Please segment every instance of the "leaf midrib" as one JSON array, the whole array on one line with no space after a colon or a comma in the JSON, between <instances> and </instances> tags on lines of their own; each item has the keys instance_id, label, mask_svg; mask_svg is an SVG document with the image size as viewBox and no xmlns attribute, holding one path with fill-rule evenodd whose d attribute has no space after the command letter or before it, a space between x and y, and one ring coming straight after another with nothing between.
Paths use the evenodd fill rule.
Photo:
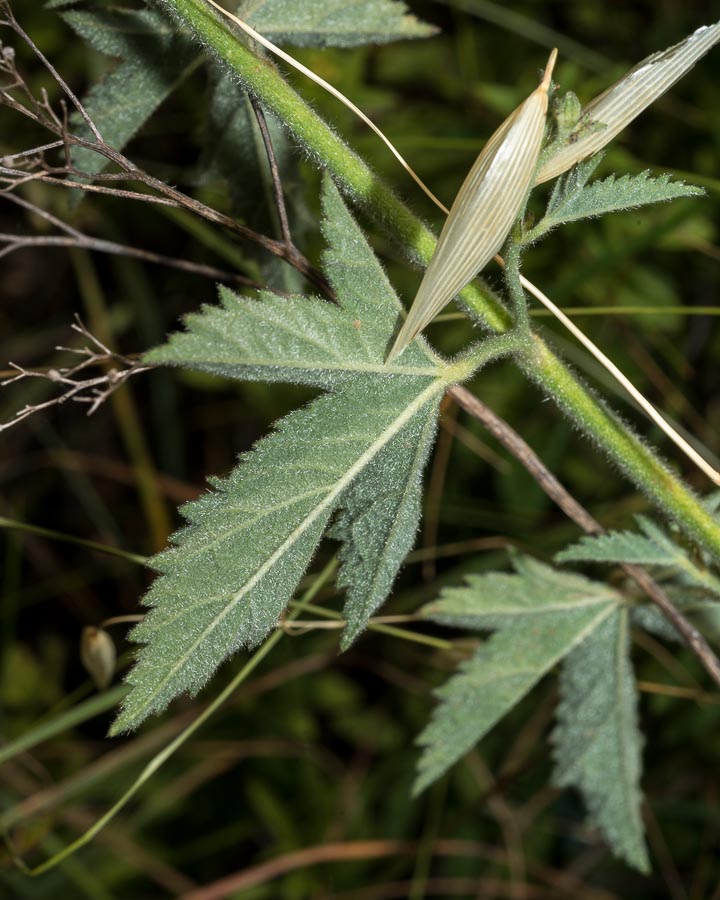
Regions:
<instances>
[{"instance_id":1,"label":"leaf midrib","mask_svg":"<svg viewBox=\"0 0 720 900\"><path fill-rule=\"evenodd\" d=\"M133 718L137 720L151 707L153 698L157 697L212 631L219 626L236 606L262 579L285 553L323 513L380 450L417 412L432 396L445 388L444 382L437 380L430 385L420 394L403 411L381 434L336 483L335 487L323 499L268 558L252 577L231 599L220 613L198 636L155 687L153 693L144 700L139 709L135 711Z\"/></svg>"}]
</instances>

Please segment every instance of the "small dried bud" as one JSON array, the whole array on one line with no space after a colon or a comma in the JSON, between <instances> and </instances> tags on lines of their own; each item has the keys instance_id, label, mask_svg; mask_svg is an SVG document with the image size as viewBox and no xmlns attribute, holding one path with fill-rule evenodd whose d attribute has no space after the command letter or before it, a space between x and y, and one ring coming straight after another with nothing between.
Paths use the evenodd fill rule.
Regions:
<instances>
[{"instance_id":1,"label":"small dried bud","mask_svg":"<svg viewBox=\"0 0 720 900\"><path fill-rule=\"evenodd\" d=\"M93 626L88 626L83 629L80 646L80 655L82 664L93 680L98 690L103 690L108 687L114 675L116 662L116 651L114 643L107 631Z\"/></svg>"},{"instance_id":2,"label":"small dried bud","mask_svg":"<svg viewBox=\"0 0 720 900\"><path fill-rule=\"evenodd\" d=\"M9 46L2 46L1 52L3 61L9 63L13 63L15 58L15 51L13 47Z\"/></svg>"}]
</instances>

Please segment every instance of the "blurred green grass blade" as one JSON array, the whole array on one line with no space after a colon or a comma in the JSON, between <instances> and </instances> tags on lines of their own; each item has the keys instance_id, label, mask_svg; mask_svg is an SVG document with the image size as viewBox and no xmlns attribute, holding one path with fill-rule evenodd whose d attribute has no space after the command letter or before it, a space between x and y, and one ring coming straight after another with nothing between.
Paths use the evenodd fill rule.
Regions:
<instances>
[{"instance_id":1,"label":"blurred green grass blade","mask_svg":"<svg viewBox=\"0 0 720 900\"><path fill-rule=\"evenodd\" d=\"M115 556L140 565L146 565L147 557L132 553L113 546L99 543L81 538L51 529L38 526L0 516L0 528L6 528L19 531L23 531L53 540L73 544L103 553Z\"/></svg>"},{"instance_id":2,"label":"blurred green grass blade","mask_svg":"<svg viewBox=\"0 0 720 900\"><path fill-rule=\"evenodd\" d=\"M86 701L55 717L48 721L42 723L19 737L0 747L0 765L16 756L117 706L128 690L125 685L118 685L103 692L93 696Z\"/></svg>"},{"instance_id":3,"label":"blurred green grass blade","mask_svg":"<svg viewBox=\"0 0 720 900\"><path fill-rule=\"evenodd\" d=\"M443 5L449 6L496 25L501 28L547 48L557 48L562 56L576 61L592 71L605 72L614 65L612 60L564 34L543 24L536 16L526 15L503 5L485 0L442 0Z\"/></svg>"},{"instance_id":4,"label":"blurred green grass blade","mask_svg":"<svg viewBox=\"0 0 720 900\"><path fill-rule=\"evenodd\" d=\"M285 635L283 629L276 629L270 636L250 657L245 665L218 696L207 706L199 716L147 764L132 785L108 811L96 821L92 827L61 851L35 868L24 867L29 874L36 876L54 868L90 842L127 804L140 789L155 773L235 692L238 688ZM338 565L334 557L325 567L302 597L300 601L287 615L287 619L291 620L299 616L303 609L303 604L312 600L333 575Z\"/></svg>"}]
</instances>

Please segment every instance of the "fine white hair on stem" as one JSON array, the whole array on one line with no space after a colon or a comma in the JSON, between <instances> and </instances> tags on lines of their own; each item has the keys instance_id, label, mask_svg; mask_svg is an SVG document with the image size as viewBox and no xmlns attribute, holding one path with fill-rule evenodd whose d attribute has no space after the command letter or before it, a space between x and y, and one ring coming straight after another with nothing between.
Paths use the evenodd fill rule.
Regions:
<instances>
[{"instance_id":1,"label":"fine white hair on stem","mask_svg":"<svg viewBox=\"0 0 720 900\"><path fill-rule=\"evenodd\" d=\"M708 477L715 484L720 486L720 474L685 440L606 355L560 309L538 288L522 275L520 279L523 287L534 296L573 334L622 386L648 416ZM497 261L503 264L498 256Z\"/></svg>"},{"instance_id":2,"label":"fine white hair on stem","mask_svg":"<svg viewBox=\"0 0 720 900\"><path fill-rule=\"evenodd\" d=\"M544 293L525 277L521 276L522 286L542 303L588 350L635 400L650 419L655 422L676 446L704 472L714 484L720 485L720 474L702 458L618 368L591 340L587 335L564 314ZM241 19L226 10L214 0L205 0L208 4L234 23L249 36L300 72L322 87L356 114L379 137L416 183L443 213L449 214L449 209L435 196L378 126L340 91L261 35ZM712 29L712 43L702 52L706 52L720 37L715 35L715 30L720 28L720 23L694 33ZM677 81L700 57L696 56L692 63L684 68L671 83ZM628 74L637 76L644 65L655 58L651 57ZM503 257L497 255L493 258L499 265L504 266ZM597 98L598 102L609 95L612 89ZM700 45L696 44L693 49L697 50ZM650 104L651 99L642 108ZM668 84L665 91L672 85Z\"/></svg>"}]
</instances>

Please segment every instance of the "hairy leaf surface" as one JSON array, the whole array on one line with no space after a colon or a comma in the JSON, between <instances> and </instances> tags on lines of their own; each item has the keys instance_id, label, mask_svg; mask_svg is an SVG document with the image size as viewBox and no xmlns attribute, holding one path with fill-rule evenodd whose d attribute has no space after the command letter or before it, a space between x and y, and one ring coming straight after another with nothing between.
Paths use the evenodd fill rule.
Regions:
<instances>
[{"instance_id":1,"label":"hairy leaf surface","mask_svg":"<svg viewBox=\"0 0 720 900\"><path fill-rule=\"evenodd\" d=\"M362 234L329 179L325 183L324 209L334 217L325 230L332 243L325 259L340 302L338 308L322 301L266 295L256 301L225 294L225 306L187 318L188 333L177 335L147 358L238 377L295 381L333 389L280 422L276 431L244 456L229 477L214 482L215 491L182 508L189 525L173 537L175 546L152 561L161 575L145 598L152 610L131 636L146 645L128 679L132 687L113 731L130 730L182 692L197 692L223 660L240 648L258 644L274 626L296 588L335 510L343 507L346 568L359 558L373 575L366 599L349 598L353 637L376 606L384 600L417 528L421 472L435 428L439 401L446 387L442 365L420 340L405 355L423 365L379 371L400 305ZM384 530L384 539L368 542L367 522ZM354 326L358 316L369 316L365 330ZM368 491L378 494L379 505L367 504Z\"/></svg>"},{"instance_id":2,"label":"hairy leaf surface","mask_svg":"<svg viewBox=\"0 0 720 900\"><path fill-rule=\"evenodd\" d=\"M555 558L560 562L581 561L644 564L649 565L670 566L674 564L682 552L662 531L645 519L640 519L644 533L625 531L614 531L596 536L584 536L575 544L571 545L558 553Z\"/></svg>"},{"instance_id":3,"label":"hairy leaf surface","mask_svg":"<svg viewBox=\"0 0 720 900\"><path fill-rule=\"evenodd\" d=\"M620 599L618 594L608 587L575 575L559 572L527 557L515 560L516 573L468 576L466 586L445 590L439 600L423 609L423 614L432 620L451 626L496 631L437 693L440 703L418 740L425 749L419 762L416 790L422 790L439 777L477 742L561 659L612 615Z\"/></svg>"},{"instance_id":4,"label":"hairy leaf surface","mask_svg":"<svg viewBox=\"0 0 720 900\"><path fill-rule=\"evenodd\" d=\"M331 182L327 180L323 199L324 233L329 245L324 255L324 267L337 293L337 306L317 298L295 297L287 298L263 291L258 300L236 295L228 289L221 288L222 307L204 307L202 312L185 317L186 332L173 335L167 344L145 357L152 362L189 366L229 378L298 383L330 388L350 383L363 384L368 377L418 376L431 377L437 375L439 362L423 339L417 339L396 364L386 367L383 360L403 309L384 272Z\"/></svg>"},{"instance_id":5,"label":"hairy leaf surface","mask_svg":"<svg viewBox=\"0 0 720 900\"><path fill-rule=\"evenodd\" d=\"M343 499L342 512L331 535L345 543L339 557L342 564L338 581L340 586L347 588L347 600L343 611L347 622L341 645L345 650L365 627L369 618L386 598L401 564L413 545L421 513L422 475L435 435L437 419L437 404L428 407L425 417L416 416L413 422L413 431L398 435L351 486Z\"/></svg>"},{"instance_id":6,"label":"hairy leaf surface","mask_svg":"<svg viewBox=\"0 0 720 900\"><path fill-rule=\"evenodd\" d=\"M172 39L173 29L170 23L158 13L151 10L132 10L115 7L107 10L98 9L94 11L74 10L64 13L62 17L67 24L95 50L105 55L120 58L133 54L138 46L138 40L148 42L162 40L168 42Z\"/></svg>"},{"instance_id":7,"label":"hairy leaf surface","mask_svg":"<svg viewBox=\"0 0 720 900\"><path fill-rule=\"evenodd\" d=\"M122 60L118 66L92 87L82 102L107 143L120 151L141 128L187 73L192 65L195 55L188 40L175 35L165 19L157 13L147 10L115 10L93 12L69 11L62 16L78 35L99 52ZM108 163L104 158L90 150L73 149L73 161L80 170L94 173L101 171ZM83 122L75 115L76 130L87 138L92 137Z\"/></svg>"},{"instance_id":8,"label":"hairy leaf surface","mask_svg":"<svg viewBox=\"0 0 720 900\"><path fill-rule=\"evenodd\" d=\"M699 565L689 557L685 549L673 541L663 530L650 520L642 516L636 517L641 532L614 531L598 536L585 536L577 543L566 548L555 556L559 562L577 561L639 564L664 567L672 570L687 583L706 589L720 596L720 580L709 570Z\"/></svg>"},{"instance_id":9,"label":"hairy leaf surface","mask_svg":"<svg viewBox=\"0 0 720 900\"><path fill-rule=\"evenodd\" d=\"M560 681L561 700L557 712L557 724L553 734L555 764L554 783L561 787L575 786L580 792L588 809L590 821L599 827L615 853L643 872L648 872L649 864L643 833L640 784L642 739L637 720L637 696L629 651L629 626L627 609L619 607L567 657L562 666Z\"/></svg>"},{"instance_id":10,"label":"hairy leaf surface","mask_svg":"<svg viewBox=\"0 0 720 900\"><path fill-rule=\"evenodd\" d=\"M599 155L580 165L557 183L548 205L546 214L539 227L545 232L562 224L684 197L700 196L705 193L701 188L678 181L671 181L669 175L651 177L648 171L635 175L625 175L619 178L613 175L587 184L588 179L603 157Z\"/></svg>"},{"instance_id":11,"label":"hairy leaf surface","mask_svg":"<svg viewBox=\"0 0 720 900\"><path fill-rule=\"evenodd\" d=\"M182 508L189 525L175 536L176 546L154 558L153 565L161 574L144 599L153 609L132 633L133 641L148 644L127 679L132 687L113 731L134 729L148 714L161 710L180 692L198 692L221 662L239 648L254 646L267 635L288 603L343 492L396 436L404 434L416 415L425 416L436 403L442 389L437 381L407 379L368 385L366 394L344 391L322 397L281 421L277 432L259 443L228 478L214 482L215 491Z\"/></svg>"},{"instance_id":12,"label":"hairy leaf surface","mask_svg":"<svg viewBox=\"0 0 720 900\"><path fill-rule=\"evenodd\" d=\"M286 43L302 46L354 46L371 43L385 43L399 39L427 37L437 32L435 28L423 23L409 13L405 4L396 0L304 0L300 3L289 0L247 0L238 8L238 14L264 36L276 43Z\"/></svg>"}]
</instances>

